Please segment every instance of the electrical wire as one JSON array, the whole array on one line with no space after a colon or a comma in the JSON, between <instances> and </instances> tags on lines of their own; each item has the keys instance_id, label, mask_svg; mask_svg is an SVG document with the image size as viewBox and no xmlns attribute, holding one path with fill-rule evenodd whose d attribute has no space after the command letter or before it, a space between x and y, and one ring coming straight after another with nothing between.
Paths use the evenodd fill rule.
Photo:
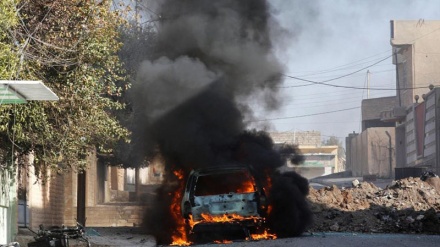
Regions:
<instances>
[{"instance_id":1,"label":"electrical wire","mask_svg":"<svg viewBox=\"0 0 440 247\"><path fill-rule=\"evenodd\" d=\"M366 63L370 63L372 61L368 61L360 63L359 62L381 55L385 53L389 53L393 51L390 50L386 50L388 51L381 52L362 59L356 60L352 62L327 69L320 70L316 71L303 71L291 72L296 74L301 73L308 73L310 74L300 75L303 76L319 74L328 73L336 71L348 69L355 66L361 65Z\"/></svg>"},{"instance_id":2,"label":"electrical wire","mask_svg":"<svg viewBox=\"0 0 440 247\"><path fill-rule=\"evenodd\" d=\"M364 89L375 90L394 91L404 90L419 89L425 88L429 88L429 86L414 87L406 88L398 88L400 89L392 88L382 88L374 87L368 88L364 87L346 86L339 85L326 83L327 81L331 81L339 79L348 76L349 74L328 80L320 82L304 79L296 77L283 74L282 73L283 76L294 79L302 81L309 82L312 84L317 85L322 85L327 86L340 88L355 89L366 90ZM357 71L353 73L356 73L360 71Z\"/></svg>"},{"instance_id":3,"label":"electrical wire","mask_svg":"<svg viewBox=\"0 0 440 247\"><path fill-rule=\"evenodd\" d=\"M301 115L286 117L273 118L269 119L251 120L247 122L256 122L271 121L276 120L289 119L305 117L320 115L321 115L338 112L346 111L355 109L359 109L361 107L359 106L357 107L355 107L343 109L331 111L324 112L318 113Z\"/></svg>"},{"instance_id":4,"label":"electrical wire","mask_svg":"<svg viewBox=\"0 0 440 247\"><path fill-rule=\"evenodd\" d=\"M332 98L336 98L339 96L351 96L359 94L358 98L362 98L362 92L360 91L354 91L350 89L343 89L339 90L336 90L331 92ZM328 96L330 92L326 91L324 92L316 91L318 92L314 92L305 94L295 95L293 98L296 100L308 99L313 98L314 95L316 97L314 98L319 98L321 96ZM377 92L375 92L379 95L389 95L389 92L381 91ZM395 84L391 84L389 85L393 85Z\"/></svg>"},{"instance_id":5,"label":"electrical wire","mask_svg":"<svg viewBox=\"0 0 440 247\"><path fill-rule=\"evenodd\" d=\"M294 79L306 82L317 85L323 85L327 86L344 88L359 89L363 89L361 90L368 89L364 87L344 86L340 85L326 83L328 82L340 79L354 74L371 67L379 63L384 61L393 56L394 55L390 55L370 65L357 70L347 74L330 79L319 82L301 78L284 74L281 74L285 77ZM397 90L394 88L368 88L370 90ZM417 89L415 88L404 88L399 90L412 89ZM423 87L416 87L419 88L427 88L427 86Z\"/></svg>"},{"instance_id":6,"label":"electrical wire","mask_svg":"<svg viewBox=\"0 0 440 247\"><path fill-rule=\"evenodd\" d=\"M284 88L282 89L294 88L310 86L316 85L316 83L310 83L308 84L295 85L285 86L277 86L277 88ZM380 73L393 72L396 70L394 69L390 69L388 70L382 70L374 72L371 72L370 70L370 74L373 75ZM351 75L351 77L357 77L362 76L364 75ZM330 74L329 76L324 76L320 78L330 77Z\"/></svg>"},{"instance_id":7,"label":"electrical wire","mask_svg":"<svg viewBox=\"0 0 440 247\"><path fill-rule=\"evenodd\" d=\"M282 75L288 78L294 79L306 82L308 82L311 84L306 84L302 86L315 84L316 85L321 85L335 87L346 88L355 89L359 89L363 90L367 88L361 87L345 86L333 84L325 83L332 81L343 78L361 71L365 69L373 66L395 55L394 51L393 54L382 59L370 65L363 68L347 74L342 76L337 77L319 82L302 78L294 76L283 74ZM369 90L408 90L415 89L428 88L428 86L423 87L401 88L397 89L393 88L369 88ZM420 39L431 34L440 30L440 28L437 28L432 31L407 42L405 43L410 44L414 44L416 40ZM363 60L358 60L361 61Z\"/></svg>"}]
</instances>

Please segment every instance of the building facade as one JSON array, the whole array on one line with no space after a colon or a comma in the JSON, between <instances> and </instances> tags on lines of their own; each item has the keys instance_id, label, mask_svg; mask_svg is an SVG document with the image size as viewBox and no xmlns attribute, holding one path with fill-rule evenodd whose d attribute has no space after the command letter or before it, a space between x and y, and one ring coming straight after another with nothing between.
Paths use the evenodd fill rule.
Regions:
<instances>
[{"instance_id":1,"label":"building facade","mask_svg":"<svg viewBox=\"0 0 440 247\"><path fill-rule=\"evenodd\" d=\"M391 43L393 55L393 62L396 66L396 72L397 106L406 108L414 103L416 95L422 97L429 85L439 85L440 71L438 68L438 61L440 61L440 48L438 44L440 37L440 21L434 20L421 20L416 21L412 20L393 20L390 22L391 26Z\"/></svg>"},{"instance_id":2,"label":"building facade","mask_svg":"<svg viewBox=\"0 0 440 247\"><path fill-rule=\"evenodd\" d=\"M391 24L391 43L393 50L393 62L396 66L396 92L397 100L395 108L391 111L383 112L383 120L394 120L396 125L396 171L398 177L419 176L421 172L428 169L440 172L438 166L439 161L435 154L440 150L438 142L439 138L436 132L438 127L439 115L436 110L437 104L437 89L440 85L440 72L438 64L440 60L440 47L438 43L440 36L440 21L434 20L398 21L394 20Z\"/></svg>"},{"instance_id":3,"label":"building facade","mask_svg":"<svg viewBox=\"0 0 440 247\"><path fill-rule=\"evenodd\" d=\"M422 102L418 101L407 108L406 115L403 123L398 127L403 130L396 138L403 143L403 147L400 151L403 158L397 167L399 171L403 172L406 170L413 171L419 173L428 170L434 171L435 173L440 174L440 162L439 158L440 148L440 144L438 140L440 140L440 88L433 88L424 95ZM421 174L409 174L408 175L418 176ZM406 176L404 173L400 176Z\"/></svg>"},{"instance_id":4,"label":"building facade","mask_svg":"<svg viewBox=\"0 0 440 247\"><path fill-rule=\"evenodd\" d=\"M347 158L346 170L352 171L353 176L359 176L374 175L380 178L389 178L394 177L395 160L394 156L395 136L394 127L371 127L373 128L368 128L360 134L351 134L346 138L347 154L346 152Z\"/></svg>"},{"instance_id":5,"label":"building facade","mask_svg":"<svg viewBox=\"0 0 440 247\"><path fill-rule=\"evenodd\" d=\"M47 171L45 182L34 176L33 165L27 166L29 170L21 171L24 176L20 176L19 187L24 192L18 212L18 227L27 227L36 230L40 224L47 226L75 226L77 221L83 223L88 227L126 227L141 226L149 206L155 195L155 190L163 179L163 170L160 163L153 162L149 167L137 169L125 169L121 167L109 166L91 154L88 159L88 167L85 172L79 174L73 171L56 174ZM34 161L30 160L30 165ZM84 217L84 222L80 221Z\"/></svg>"},{"instance_id":6,"label":"building facade","mask_svg":"<svg viewBox=\"0 0 440 247\"><path fill-rule=\"evenodd\" d=\"M387 178L394 176L394 169L396 165L396 161L394 157L395 149L395 123L392 121L383 121L381 112L385 111L389 111L394 108L396 101L396 96L387 97L367 99L363 100L361 105L362 119L362 132L349 134L346 138L346 153L347 159L346 166L346 170L351 170L354 176L376 175L376 177Z\"/></svg>"},{"instance_id":7,"label":"building facade","mask_svg":"<svg viewBox=\"0 0 440 247\"><path fill-rule=\"evenodd\" d=\"M293 164L288 160L283 170L294 170L306 178L310 179L312 178L330 174L341 171L342 167L338 154L339 147L336 145L322 145L321 134L319 131L290 131L286 132L271 132L269 133L275 144L276 145L296 145L300 151L304 155L305 161L301 164Z\"/></svg>"},{"instance_id":8,"label":"building facade","mask_svg":"<svg viewBox=\"0 0 440 247\"><path fill-rule=\"evenodd\" d=\"M347 152L347 163L348 169L352 169L354 174L361 175L368 173L384 174L381 169L371 169L371 165L377 166L378 161L376 157L371 157L371 153L375 148L370 139L385 140L379 142L386 142L387 138L384 134L395 136L390 142L388 153L393 155L387 158L391 165L395 164L394 175L398 178L410 176L420 176L424 170L431 169L439 172L438 167L439 162L436 153L440 151L438 142L439 138L436 132L440 116L437 112L437 91L435 87L440 86L440 71L437 66L440 59L440 47L438 43L440 36L440 21L420 20L392 20L390 28L393 63L396 67L396 95L394 99L390 97L378 99L374 102L363 102L362 109L362 119L363 132L359 134L351 134L346 138ZM382 131L382 138L372 138L371 135L377 135ZM393 129L380 130L375 128L380 126ZM388 170L391 176L392 170Z\"/></svg>"}]
</instances>

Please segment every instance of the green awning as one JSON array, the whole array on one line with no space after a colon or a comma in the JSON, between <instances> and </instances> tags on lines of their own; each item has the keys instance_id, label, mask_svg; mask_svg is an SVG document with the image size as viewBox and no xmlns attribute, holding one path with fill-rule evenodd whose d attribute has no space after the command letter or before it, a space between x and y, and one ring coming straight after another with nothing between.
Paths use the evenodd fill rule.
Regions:
<instances>
[{"instance_id":1,"label":"green awning","mask_svg":"<svg viewBox=\"0 0 440 247\"><path fill-rule=\"evenodd\" d=\"M50 101L59 100L58 96L54 93L40 81L24 81L4 80L0 80L0 105L5 104L19 104L26 103L30 100L41 100Z\"/></svg>"},{"instance_id":2,"label":"green awning","mask_svg":"<svg viewBox=\"0 0 440 247\"><path fill-rule=\"evenodd\" d=\"M0 84L0 105L7 104L18 104L27 103L27 102L24 98L20 96L20 94L16 92L6 84Z\"/></svg>"},{"instance_id":3,"label":"green awning","mask_svg":"<svg viewBox=\"0 0 440 247\"><path fill-rule=\"evenodd\" d=\"M304 167L317 168L330 167L334 167L335 165L328 162L312 161L307 161L307 160L302 163L303 164L298 165L298 167Z\"/></svg>"}]
</instances>

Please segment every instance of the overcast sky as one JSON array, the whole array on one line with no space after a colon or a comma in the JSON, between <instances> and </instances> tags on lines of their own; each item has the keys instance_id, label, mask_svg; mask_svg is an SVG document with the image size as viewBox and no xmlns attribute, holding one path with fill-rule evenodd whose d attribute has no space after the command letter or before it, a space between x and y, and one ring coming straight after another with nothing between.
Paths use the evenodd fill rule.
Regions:
<instances>
[{"instance_id":1,"label":"overcast sky","mask_svg":"<svg viewBox=\"0 0 440 247\"><path fill-rule=\"evenodd\" d=\"M440 0L307 0L269 0L276 12L276 17L281 25L286 29L284 42L277 44L277 53L286 66L285 75L320 82L349 74L375 63L378 64L346 77L328 82L329 83L344 86L367 87L367 70L370 71L369 87L395 88L395 67L389 57L391 53L390 38L390 20L440 20ZM282 131L305 131L316 130L321 131L323 138L333 135L339 137L342 142L351 131L359 132L361 119L360 108L345 110L351 108L360 107L362 99L367 99L367 90L348 89L317 85L302 86L310 83L289 78L285 78L284 87L280 89L282 96L285 100L279 111L270 113L259 112L259 119L275 119L267 121L273 130ZM394 91L384 91L370 90L370 98L396 95ZM340 111L334 113L314 115L329 111ZM297 117L303 115L313 115L306 117Z\"/></svg>"}]
</instances>

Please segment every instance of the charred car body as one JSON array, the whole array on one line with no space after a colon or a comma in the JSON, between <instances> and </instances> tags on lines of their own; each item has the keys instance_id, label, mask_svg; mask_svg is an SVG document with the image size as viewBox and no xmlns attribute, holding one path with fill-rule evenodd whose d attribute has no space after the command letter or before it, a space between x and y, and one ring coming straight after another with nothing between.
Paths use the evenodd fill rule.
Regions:
<instances>
[{"instance_id":1,"label":"charred car body","mask_svg":"<svg viewBox=\"0 0 440 247\"><path fill-rule=\"evenodd\" d=\"M247 238L251 232L257 232L264 223L267 211L266 198L264 190L256 180L252 174L250 169L244 166L223 166L221 167L213 167L194 170L189 174L181 204L182 215L186 219L188 226L190 235L196 235L201 232L207 233L230 230L243 230Z\"/></svg>"}]
</instances>

